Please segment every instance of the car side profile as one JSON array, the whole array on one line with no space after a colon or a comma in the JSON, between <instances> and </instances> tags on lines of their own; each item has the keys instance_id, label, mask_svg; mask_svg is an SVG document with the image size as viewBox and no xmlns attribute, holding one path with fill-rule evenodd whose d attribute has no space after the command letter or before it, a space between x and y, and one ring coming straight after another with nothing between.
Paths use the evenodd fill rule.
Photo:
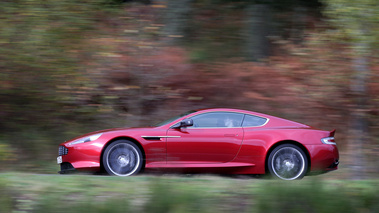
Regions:
<instances>
[{"instance_id":1,"label":"car side profile","mask_svg":"<svg viewBox=\"0 0 379 213\"><path fill-rule=\"evenodd\" d=\"M236 109L217 108L213 109L195 110L167 120L152 127L138 128L123 128L104 130L87 134L63 143L59 145L59 155L57 161L61 168L60 173L77 170L104 171L111 175L124 176L134 175L144 170L159 170L189 173L247 174L264 174L268 173L277 178L288 180L299 179L314 172L324 172L338 169L339 155L334 137L335 131L326 131L317 129L304 124L256 112Z\"/></svg>"}]
</instances>

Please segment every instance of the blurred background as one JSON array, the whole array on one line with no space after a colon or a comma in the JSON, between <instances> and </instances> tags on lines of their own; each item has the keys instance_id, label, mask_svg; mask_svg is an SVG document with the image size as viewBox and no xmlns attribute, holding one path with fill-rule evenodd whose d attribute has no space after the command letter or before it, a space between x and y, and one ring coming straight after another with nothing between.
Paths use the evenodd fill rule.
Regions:
<instances>
[{"instance_id":1,"label":"blurred background","mask_svg":"<svg viewBox=\"0 0 379 213\"><path fill-rule=\"evenodd\" d=\"M83 0L79 1L63 0L1 0L0 6L0 171L23 171L39 173L56 173L59 169L56 163L58 144L79 135L100 129L129 126L145 126L191 109L218 107L240 108L269 114L304 123L325 130L337 129L336 138L341 156L340 169L325 176L334 178L353 179L378 178L379 130L379 67L378 63L379 23L379 5L377 0L149 0Z\"/></svg>"}]
</instances>

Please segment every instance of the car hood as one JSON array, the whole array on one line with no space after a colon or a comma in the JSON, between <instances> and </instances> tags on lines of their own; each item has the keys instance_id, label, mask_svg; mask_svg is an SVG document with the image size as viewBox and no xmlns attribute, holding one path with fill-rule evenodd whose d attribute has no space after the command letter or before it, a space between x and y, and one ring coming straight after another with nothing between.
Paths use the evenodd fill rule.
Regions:
<instances>
[{"instance_id":1,"label":"car hood","mask_svg":"<svg viewBox=\"0 0 379 213\"><path fill-rule=\"evenodd\" d=\"M124 128L114 128L102 130L92 132L85 134L82 135L71 139L64 142L65 143L71 142L79 139L85 137L93 135L100 133L107 133L123 131L121 132L139 131L147 131L152 130L157 128L155 127L126 127Z\"/></svg>"}]
</instances>

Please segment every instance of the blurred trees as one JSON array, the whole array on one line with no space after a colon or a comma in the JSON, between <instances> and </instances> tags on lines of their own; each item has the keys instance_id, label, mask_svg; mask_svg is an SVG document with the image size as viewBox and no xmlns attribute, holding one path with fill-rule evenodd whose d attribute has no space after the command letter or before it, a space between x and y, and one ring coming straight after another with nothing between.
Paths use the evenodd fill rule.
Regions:
<instances>
[{"instance_id":1,"label":"blurred trees","mask_svg":"<svg viewBox=\"0 0 379 213\"><path fill-rule=\"evenodd\" d=\"M166 8L164 14L164 28L163 33L165 38L163 39L169 44L179 44L179 41L183 39L187 33L188 35L189 21L191 20L191 16L193 8L194 7L190 4L194 2L193 0L167 0L161 3L165 3Z\"/></svg>"},{"instance_id":2,"label":"blurred trees","mask_svg":"<svg viewBox=\"0 0 379 213\"><path fill-rule=\"evenodd\" d=\"M379 3L375 0L326 0L327 8L325 12L330 17L334 24L336 33L340 37L345 37L344 40L350 43L352 58L352 66L354 71L351 77L350 88L350 92L353 102L353 106L350 114L351 124L350 129L352 137L349 142L352 161L353 178L361 179L364 175L364 168L367 163L364 151L364 144L370 141L368 125L368 108L370 96L368 87L372 75L371 70L371 57L377 53L377 48L379 44Z\"/></svg>"},{"instance_id":3,"label":"blurred trees","mask_svg":"<svg viewBox=\"0 0 379 213\"><path fill-rule=\"evenodd\" d=\"M2 121L1 130L6 131L13 127L18 128L24 124L29 127L43 124L47 125L55 123L50 119L68 115L63 115L55 109L77 104L76 88L80 87L85 88L92 84L90 76L85 75L85 65L92 56L96 48L88 45L88 40L94 32L99 32L97 25L108 20L102 18L106 13L106 9L120 1L99 0L95 1L57 1L22 0L18 1L0 1L0 14L1 18L0 25L0 47L1 89L0 94L2 110L0 117ZM80 114L84 112L79 110Z\"/></svg>"},{"instance_id":4,"label":"blurred trees","mask_svg":"<svg viewBox=\"0 0 379 213\"><path fill-rule=\"evenodd\" d=\"M360 118L372 124L378 121L379 103L370 101L379 87L373 80L370 85L364 84L374 77L368 70L377 68L370 66L369 60L377 61L375 45L377 40L376 15L368 0L362 5L351 3L349 8L340 5L344 1L294 0L271 1L223 0L182 0L128 1L120 0L70 1L66 0L58 1L21 0L0 2L0 159L13 158L12 152L25 153L26 158L41 160L49 159L56 154L56 145L60 142L88 131L125 125L132 126L150 124L177 113L196 108L215 107L245 108L292 119L325 129L337 128L338 139L342 141L347 138L345 115L353 112L352 100L364 100L356 112L364 112ZM324 21L321 11L326 11L336 26ZM358 65L356 70L365 70L352 75L351 60ZM340 143L340 147L344 149L346 144ZM330 5L326 9L321 5ZM265 61L260 64L253 61ZM345 49L354 46L358 48Z\"/></svg>"},{"instance_id":5,"label":"blurred trees","mask_svg":"<svg viewBox=\"0 0 379 213\"><path fill-rule=\"evenodd\" d=\"M63 97L57 94L59 85L65 84L69 81L73 84L78 83L77 78L80 74L80 61L86 54L82 41L93 28L95 18L94 5L84 3L75 3L67 1L33 1L2 1L0 7L1 23L0 40L2 44L0 48L1 53L0 57L2 74L1 79L1 87L2 111L0 119L5 123L0 127L3 131L14 126L18 127L23 124L30 125L37 123L46 123L59 104Z\"/></svg>"},{"instance_id":6,"label":"blurred trees","mask_svg":"<svg viewBox=\"0 0 379 213\"><path fill-rule=\"evenodd\" d=\"M90 119L88 115L94 112L80 101L83 93L78 94L77 89L91 86L90 77L85 75L83 65L90 57L94 48L87 44L88 38L97 30L96 26L101 17L110 6L110 1L59 1L21 0L19 1L0 1L0 8L0 110L0 144L7 142L12 146L20 148L42 157L46 151L47 145L57 138L61 140L66 131L71 131L77 121ZM3 145L0 151L1 155L6 157L6 149ZM31 157L27 153L25 157Z\"/></svg>"},{"instance_id":7,"label":"blurred trees","mask_svg":"<svg viewBox=\"0 0 379 213\"><path fill-rule=\"evenodd\" d=\"M309 24L309 18L320 12L321 8L321 3L317 0L310 0L306 1L302 0L286 0L282 1L278 0L256 0L252 1L246 1L247 5L245 10L246 16L246 23L244 31L245 35L245 50L247 59L251 61L259 61L273 55L273 49L275 46L275 40L288 40L297 44L299 44L304 41L304 34L308 24Z\"/></svg>"},{"instance_id":8,"label":"blurred trees","mask_svg":"<svg viewBox=\"0 0 379 213\"><path fill-rule=\"evenodd\" d=\"M273 14L272 7L270 7L270 2L272 5L272 1L268 1L263 3L257 4L250 4L247 9L247 39L246 43L247 53L247 58L252 61L256 61L270 57L270 44L269 37L272 32L273 18Z\"/></svg>"},{"instance_id":9,"label":"blurred trees","mask_svg":"<svg viewBox=\"0 0 379 213\"><path fill-rule=\"evenodd\" d=\"M234 55L246 57L248 61L258 61L272 56L278 40L288 40L296 42L298 44L303 41L304 33L308 26L312 16L318 16L321 10L322 5L319 0L286 0L284 1L272 0L181 0L177 1L171 0L156 0L155 3L160 7L164 7L162 22L164 26L162 32L164 41L168 44L174 45L187 44L190 48L199 49L196 45L201 45L200 49L208 55L216 54L218 52L225 55ZM216 49L214 44L221 41L226 45L233 43L233 49L239 49L230 54L230 48L217 48L217 52L209 49ZM210 41L205 41L202 39L211 39L210 36L214 39ZM213 56L203 56L209 58Z\"/></svg>"}]
</instances>

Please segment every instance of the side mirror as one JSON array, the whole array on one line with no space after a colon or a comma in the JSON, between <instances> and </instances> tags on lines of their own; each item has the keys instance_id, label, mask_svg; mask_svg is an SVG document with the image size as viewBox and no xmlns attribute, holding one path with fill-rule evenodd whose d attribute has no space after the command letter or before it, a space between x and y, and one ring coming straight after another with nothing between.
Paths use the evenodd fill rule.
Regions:
<instances>
[{"instance_id":1,"label":"side mirror","mask_svg":"<svg viewBox=\"0 0 379 213\"><path fill-rule=\"evenodd\" d=\"M181 127L184 127L193 126L193 120L191 119L186 119L180 122Z\"/></svg>"},{"instance_id":2,"label":"side mirror","mask_svg":"<svg viewBox=\"0 0 379 213\"><path fill-rule=\"evenodd\" d=\"M186 119L182 120L182 121L178 123L171 127L174 128L179 128L184 127L193 126L193 120L191 119Z\"/></svg>"}]
</instances>

